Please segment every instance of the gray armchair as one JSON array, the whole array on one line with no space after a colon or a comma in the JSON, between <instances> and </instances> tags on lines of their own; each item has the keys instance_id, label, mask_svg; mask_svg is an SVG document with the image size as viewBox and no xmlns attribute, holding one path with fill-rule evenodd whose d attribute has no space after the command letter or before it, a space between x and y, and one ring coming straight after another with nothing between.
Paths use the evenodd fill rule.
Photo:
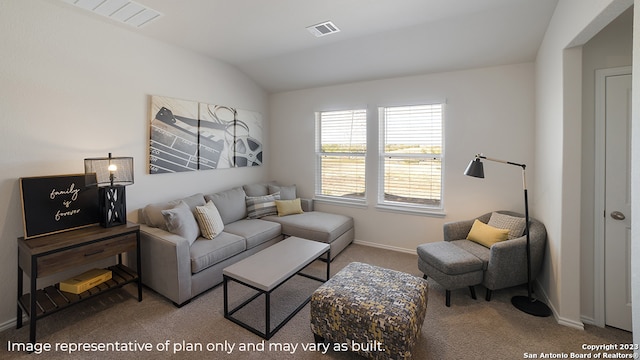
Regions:
<instances>
[{"instance_id":1,"label":"gray armchair","mask_svg":"<svg viewBox=\"0 0 640 360\"><path fill-rule=\"evenodd\" d=\"M418 267L424 274L425 278L431 277L446 289L446 306L450 306L450 290L468 286L471 291L471 296L475 299L474 285L483 284L487 290L485 299L490 302L492 291L527 283L528 279L527 270L526 241L526 234L516 238L495 243L488 248L480 244L466 239L476 219L487 224L491 218L492 213L487 213L475 219L446 223L443 228L444 234L444 241L423 244L417 247L418 261ZM546 230L543 224L535 219L530 218L529 228L530 234L531 268L531 280L535 279L540 270L545 252ZM506 211L498 211L498 213L520 218L525 218L522 214ZM504 227L510 227L507 222ZM523 226L522 220L519 226Z\"/></svg>"},{"instance_id":2,"label":"gray armchair","mask_svg":"<svg viewBox=\"0 0 640 360\"><path fill-rule=\"evenodd\" d=\"M465 239L475 219L463 221L447 223L443 227L444 235L444 240L454 244L479 258L483 263L484 274L482 284L487 288L486 301L491 299L491 291L527 283L526 240L526 235L510 240L496 243L489 249L479 244ZM542 223L535 219L530 217L529 229L530 233L531 268L531 279L534 280L540 271L545 253L546 229ZM486 224L491 216L491 212L476 218ZM508 211L497 211L503 214L519 217L524 217L524 215Z\"/></svg>"}]
</instances>

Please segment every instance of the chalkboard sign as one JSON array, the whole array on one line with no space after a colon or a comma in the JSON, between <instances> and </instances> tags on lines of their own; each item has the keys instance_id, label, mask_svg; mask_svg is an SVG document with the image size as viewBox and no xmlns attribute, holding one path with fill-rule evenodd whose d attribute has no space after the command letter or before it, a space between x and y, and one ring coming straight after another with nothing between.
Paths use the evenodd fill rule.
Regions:
<instances>
[{"instance_id":1,"label":"chalkboard sign","mask_svg":"<svg viewBox=\"0 0 640 360\"><path fill-rule=\"evenodd\" d=\"M95 174L72 174L55 176L20 178L20 183L25 239L36 237L92 225L99 222L98 199L98 191ZM95 184L90 186L85 184Z\"/></svg>"}]
</instances>

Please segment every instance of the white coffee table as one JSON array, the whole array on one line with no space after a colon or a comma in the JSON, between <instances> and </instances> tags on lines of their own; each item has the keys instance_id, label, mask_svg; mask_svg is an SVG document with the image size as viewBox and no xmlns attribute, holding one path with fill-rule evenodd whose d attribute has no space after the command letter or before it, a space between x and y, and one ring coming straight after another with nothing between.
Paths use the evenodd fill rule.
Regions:
<instances>
[{"instance_id":1,"label":"white coffee table","mask_svg":"<svg viewBox=\"0 0 640 360\"><path fill-rule=\"evenodd\" d=\"M224 307L224 317L230 320L250 331L268 340L310 301L311 295L284 320L271 331L270 324L270 296L272 292L285 282L297 274L317 281L324 282L330 278L330 262L326 260L326 280L299 272L326 253L330 260L330 248L329 244L314 241L295 237L288 237L282 241L223 269ZM231 316L236 312L263 294L265 295L265 331L263 332ZM228 310L228 283L232 280L259 292L232 310Z\"/></svg>"}]
</instances>

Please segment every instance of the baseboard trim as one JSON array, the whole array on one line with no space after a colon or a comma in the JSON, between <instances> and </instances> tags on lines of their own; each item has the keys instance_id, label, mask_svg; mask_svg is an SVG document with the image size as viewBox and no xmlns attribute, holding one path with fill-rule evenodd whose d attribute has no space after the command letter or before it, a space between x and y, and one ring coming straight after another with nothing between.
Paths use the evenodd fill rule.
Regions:
<instances>
[{"instance_id":1,"label":"baseboard trim","mask_svg":"<svg viewBox=\"0 0 640 360\"><path fill-rule=\"evenodd\" d=\"M15 328L17 324L17 318L13 318L3 323L0 323L0 332L13 328ZM28 321L28 319L26 316L23 320L23 327L25 321ZM28 327L28 322L27 325Z\"/></svg>"},{"instance_id":2,"label":"baseboard trim","mask_svg":"<svg viewBox=\"0 0 640 360\"><path fill-rule=\"evenodd\" d=\"M598 326L596 323L595 319L593 317L583 316L585 315L581 316L581 321L585 324L596 326Z\"/></svg>"},{"instance_id":3,"label":"baseboard trim","mask_svg":"<svg viewBox=\"0 0 640 360\"><path fill-rule=\"evenodd\" d=\"M558 324L576 329L584 331L584 324L580 321L575 321L570 319L562 318L557 318L558 322Z\"/></svg>"},{"instance_id":4,"label":"baseboard trim","mask_svg":"<svg viewBox=\"0 0 640 360\"><path fill-rule=\"evenodd\" d=\"M354 240L353 243L356 244L366 246L383 249L410 254L417 255L417 251L393 246L376 243L359 240Z\"/></svg>"},{"instance_id":5,"label":"baseboard trim","mask_svg":"<svg viewBox=\"0 0 640 360\"><path fill-rule=\"evenodd\" d=\"M561 325L580 330L584 330L584 324L583 322L565 318L559 316L557 311L553 305L549 300L549 298L544 290L538 281L534 281L535 293L540 296L536 296L543 301L549 306L556 321L560 325Z\"/></svg>"}]
</instances>

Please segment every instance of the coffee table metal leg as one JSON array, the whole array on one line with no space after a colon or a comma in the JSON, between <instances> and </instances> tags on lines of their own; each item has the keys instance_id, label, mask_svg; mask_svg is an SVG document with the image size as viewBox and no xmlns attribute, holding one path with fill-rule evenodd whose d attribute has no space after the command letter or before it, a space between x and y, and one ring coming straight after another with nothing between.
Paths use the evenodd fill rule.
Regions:
<instances>
[{"instance_id":1,"label":"coffee table metal leg","mask_svg":"<svg viewBox=\"0 0 640 360\"><path fill-rule=\"evenodd\" d=\"M327 251L327 259L328 259L327 263L327 267L326 280L328 281L330 278L330 272L331 254L330 247Z\"/></svg>"},{"instance_id":2,"label":"coffee table metal leg","mask_svg":"<svg viewBox=\"0 0 640 360\"><path fill-rule=\"evenodd\" d=\"M270 292L266 292L265 295L265 331L266 339L268 340L271 336L272 335L270 329Z\"/></svg>"},{"instance_id":3,"label":"coffee table metal leg","mask_svg":"<svg viewBox=\"0 0 640 360\"><path fill-rule=\"evenodd\" d=\"M228 280L227 276L223 276L223 282L224 302L224 313L225 319L228 315Z\"/></svg>"}]
</instances>

